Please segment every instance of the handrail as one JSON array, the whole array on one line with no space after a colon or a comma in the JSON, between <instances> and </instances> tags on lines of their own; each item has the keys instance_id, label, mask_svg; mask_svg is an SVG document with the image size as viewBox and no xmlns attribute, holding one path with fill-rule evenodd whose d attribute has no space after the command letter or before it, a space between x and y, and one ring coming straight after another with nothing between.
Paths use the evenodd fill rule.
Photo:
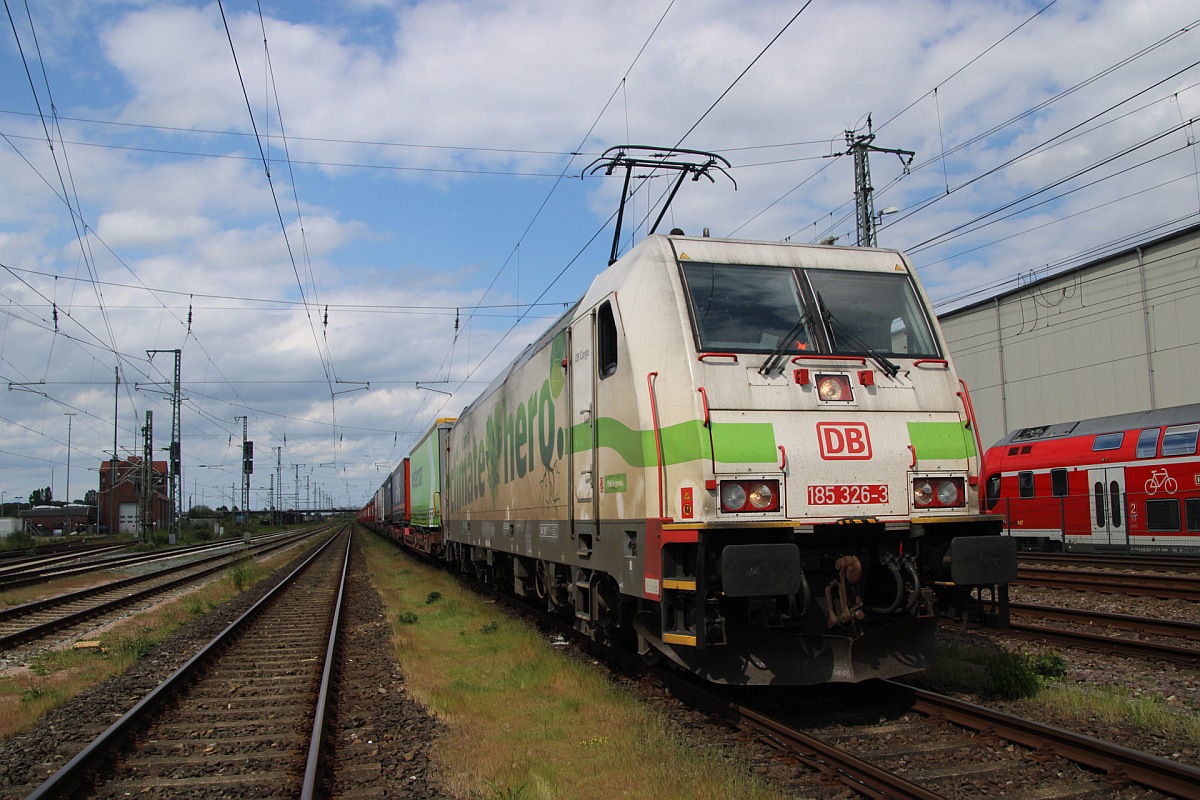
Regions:
<instances>
[{"instance_id":1,"label":"handrail","mask_svg":"<svg viewBox=\"0 0 1200 800\"><path fill-rule=\"evenodd\" d=\"M861 356L825 354L802 354L794 356L791 360L791 363L802 363L806 361L820 360L833 361L844 361L866 365L867 359Z\"/></svg>"},{"instance_id":2,"label":"handrail","mask_svg":"<svg viewBox=\"0 0 1200 800\"><path fill-rule=\"evenodd\" d=\"M959 381L962 391L956 393L962 402L968 419L969 426L972 431L977 447L977 457L979 461L980 468L982 468L982 460L984 452L978 430L978 425L973 406L967 385L961 378Z\"/></svg>"},{"instance_id":3,"label":"handrail","mask_svg":"<svg viewBox=\"0 0 1200 800\"><path fill-rule=\"evenodd\" d=\"M739 363L739 359L738 354L727 352L704 352L697 355L697 360L703 363L707 363L707 358L725 358L732 359L733 363Z\"/></svg>"},{"instance_id":4,"label":"handrail","mask_svg":"<svg viewBox=\"0 0 1200 800\"><path fill-rule=\"evenodd\" d=\"M664 478L663 451L657 405L654 390L654 380L658 375L658 371L652 371L647 374L647 381L655 439L657 459L658 487L659 518L665 518L664 507Z\"/></svg>"},{"instance_id":5,"label":"handrail","mask_svg":"<svg viewBox=\"0 0 1200 800\"><path fill-rule=\"evenodd\" d=\"M702 387L698 387L698 391L702 399L704 418L703 426L707 428L711 427L711 421L710 412L706 390Z\"/></svg>"}]
</instances>

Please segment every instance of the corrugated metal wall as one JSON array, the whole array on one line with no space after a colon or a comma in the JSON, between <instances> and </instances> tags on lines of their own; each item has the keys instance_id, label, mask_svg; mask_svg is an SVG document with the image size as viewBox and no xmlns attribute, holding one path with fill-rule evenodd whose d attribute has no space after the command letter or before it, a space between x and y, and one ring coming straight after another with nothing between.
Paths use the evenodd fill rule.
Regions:
<instances>
[{"instance_id":1,"label":"corrugated metal wall","mask_svg":"<svg viewBox=\"0 0 1200 800\"><path fill-rule=\"evenodd\" d=\"M942 315L940 320L960 376L970 386L985 448L1015 428L1179 405L1200 400L1200 225L1073 270L1032 283L988 301Z\"/></svg>"}]
</instances>

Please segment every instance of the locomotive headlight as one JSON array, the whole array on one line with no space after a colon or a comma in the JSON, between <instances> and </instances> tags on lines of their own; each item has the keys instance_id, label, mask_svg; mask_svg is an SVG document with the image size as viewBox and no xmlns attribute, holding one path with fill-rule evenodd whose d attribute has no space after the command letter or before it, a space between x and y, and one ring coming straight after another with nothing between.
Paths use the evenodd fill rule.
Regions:
<instances>
[{"instance_id":1,"label":"locomotive headlight","mask_svg":"<svg viewBox=\"0 0 1200 800\"><path fill-rule=\"evenodd\" d=\"M748 499L750 506L757 510L763 510L771 507L774 501L774 492L769 484L764 482L752 485Z\"/></svg>"},{"instance_id":2,"label":"locomotive headlight","mask_svg":"<svg viewBox=\"0 0 1200 800\"><path fill-rule=\"evenodd\" d=\"M721 488L721 504L723 509L727 511L739 511L745 507L747 498L745 490L740 483L732 482L724 482Z\"/></svg>"},{"instance_id":3,"label":"locomotive headlight","mask_svg":"<svg viewBox=\"0 0 1200 800\"><path fill-rule=\"evenodd\" d=\"M937 495L939 503L944 506L953 506L958 504L959 494L958 488L954 482L950 480L939 482L937 489Z\"/></svg>"},{"instance_id":4,"label":"locomotive headlight","mask_svg":"<svg viewBox=\"0 0 1200 800\"><path fill-rule=\"evenodd\" d=\"M838 374L816 375L816 388L819 400L829 402L848 402L854 400L849 380L845 375Z\"/></svg>"},{"instance_id":5,"label":"locomotive headlight","mask_svg":"<svg viewBox=\"0 0 1200 800\"><path fill-rule=\"evenodd\" d=\"M721 511L727 513L747 513L772 512L780 510L780 485L778 480L734 480L721 482L719 493Z\"/></svg>"},{"instance_id":6,"label":"locomotive headlight","mask_svg":"<svg viewBox=\"0 0 1200 800\"><path fill-rule=\"evenodd\" d=\"M913 501L915 506L922 509L935 508L952 508L965 506L964 478L959 477L947 477L943 478L918 478L913 481Z\"/></svg>"}]
</instances>

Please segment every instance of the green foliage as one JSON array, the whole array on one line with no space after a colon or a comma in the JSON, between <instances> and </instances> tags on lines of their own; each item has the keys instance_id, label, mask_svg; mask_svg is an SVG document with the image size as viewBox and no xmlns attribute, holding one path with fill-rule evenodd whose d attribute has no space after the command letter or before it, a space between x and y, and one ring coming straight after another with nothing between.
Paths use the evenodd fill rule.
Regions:
<instances>
[{"instance_id":1,"label":"green foliage","mask_svg":"<svg viewBox=\"0 0 1200 800\"><path fill-rule=\"evenodd\" d=\"M239 592L243 591L255 582L256 575L256 571L252 562L248 557L237 558L230 566L229 577Z\"/></svg>"},{"instance_id":2,"label":"green foliage","mask_svg":"<svg viewBox=\"0 0 1200 800\"><path fill-rule=\"evenodd\" d=\"M132 634L118 638L111 646L112 652L118 657L136 661L147 655L154 644L154 640L148 628L137 628Z\"/></svg>"},{"instance_id":3,"label":"green foliage","mask_svg":"<svg viewBox=\"0 0 1200 800\"><path fill-rule=\"evenodd\" d=\"M409 610L398 615L398 623L405 625L414 625L418 620L418 616Z\"/></svg>"},{"instance_id":4,"label":"green foliage","mask_svg":"<svg viewBox=\"0 0 1200 800\"><path fill-rule=\"evenodd\" d=\"M499 629L499 625L495 620L484 625L480 629L480 633L485 634L490 634L495 632Z\"/></svg>"},{"instance_id":5,"label":"green foliage","mask_svg":"<svg viewBox=\"0 0 1200 800\"><path fill-rule=\"evenodd\" d=\"M22 703L31 703L46 700L51 702L51 704L56 706L61 705L65 698L64 692L60 689L51 687L41 686L32 686L22 690L20 695Z\"/></svg>"},{"instance_id":6,"label":"green foliage","mask_svg":"<svg viewBox=\"0 0 1200 800\"><path fill-rule=\"evenodd\" d=\"M518 787L501 787L490 781L485 781L484 784L487 789L487 793L472 790L471 795L474 800L519 800L523 795L525 788L524 784Z\"/></svg>"},{"instance_id":7,"label":"green foliage","mask_svg":"<svg viewBox=\"0 0 1200 800\"><path fill-rule=\"evenodd\" d=\"M1064 677L1066 673L1066 659L1056 651L1050 651L1033 657L1031 665L1034 672L1042 678L1055 679Z\"/></svg>"},{"instance_id":8,"label":"green foliage","mask_svg":"<svg viewBox=\"0 0 1200 800\"><path fill-rule=\"evenodd\" d=\"M1034 659L1026 653L1013 653L1005 651L999 651L984 664L989 692L1000 698L1012 700L1031 697L1037 694L1040 685L1037 673L1034 668Z\"/></svg>"},{"instance_id":9,"label":"green foliage","mask_svg":"<svg viewBox=\"0 0 1200 800\"><path fill-rule=\"evenodd\" d=\"M425 602L428 606L438 601L442 596L440 592L436 591L431 591L427 596Z\"/></svg>"}]
</instances>

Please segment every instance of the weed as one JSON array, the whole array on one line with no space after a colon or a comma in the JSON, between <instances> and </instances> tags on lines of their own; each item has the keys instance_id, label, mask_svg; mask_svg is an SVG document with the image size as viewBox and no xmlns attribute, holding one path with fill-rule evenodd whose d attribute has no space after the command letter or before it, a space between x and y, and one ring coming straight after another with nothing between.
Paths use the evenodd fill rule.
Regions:
<instances>
[{"instance_id":1,"label":"weed","mask_svg":"<svg viewBox=\"0 0 1200 800\"><path fill-rule=\"evenodd\" d=\"M248 557L242 557L234 561L231 565L229 571L229 576L232 581L239 592L243 591L255 582L256 578L256 571L251 561Z\"/></svg>"},{"instance_id":2,"label":"weed","mask_svg":"<svg viewBox=\"0 0 1200 800\"><path fill-rule=\"evenodd\" d=\"M485 794L477 791L472 791L471 796L477 800L484 800L487 798L491 798L495 800L520 800L523 794L525 789L524 785L514 788L508 787L500 787L491 781L485 781L484 783L488 790L489 794Z\"/></svg>"},{"instance_id":3,"label":"weed","mask_svg":"<svg viewBox=\"0 0 1200 800\"><path fill-rule=\"evenodd\" d=\"M428 606L438 601L442 596L440 592L436 591L431 591L427 596L425 602Z\"/></svg>"},{"instance_id":4,"label":"weed","mask_svg":"<svg viewBox=\"0 0 1200 800\"><path fill-rule=\"evenodd\" d=\"M1061 654L1055 651L1050 651L1033 657L1031 667L1038 676L1045 678L1063 678L1066 673L1066 660Z\"/></svg>"},{"instance_id":5,"label":"weed","mask_svg":"<svg viewBox=\"0 0 1200 800\"><path fill-rule=\"evenodd\" d=\"M21 702L26 703L48 700L55 704L59 704L63 698L64 692L60 689L42 686L32 686L21 690Z\"/></svg>"},{"instance_id":6,"label":"weed","mask_svg":"<svg viewBox=\"0 0 1200 800\"><path fill-rule=\"evenodd\" d=\"M131 634L119 637L110 649L119 657L136 661L147 655L154 643L149 627L139 627Z\"/></svg>"},{"instance_id":7,"label":"weed","mask_svg":"<svg viewBox=\"0 0 1200 800\"><path fill-rule=\"evenodd\" d=\"M185 598L183 606L186 613L193 616L197 616L204 613L204 605L201 599L193 596Z\"/></svg>"},{"instance_id":8,"label":"weed","mask_svg":"<svg viewBox=\"0 0 1200 800\"><path fill-rule=\"evenodd\" d=\"M1031 697L1037 694L1039 687L1038 675L1034 668L1034 659L1026 653L1013 653L1005 651L999 651L984 665L990 692L1000 698L1012 700Z\"/></svg>"},{"instance_id":9,"label":"weed","mask_svg":"<svg viewBox=\"0 0 1200 800\"><path fill-rule=\"evenodd\" d=\"M480 629L480 633L485 635L490 634L496 632L499 628L499 624L495 620L484 625Z\"/></svg>"},{"instance_id":10,"label":"weed","mask_svg":"<svg viewBox=\"0 0 1200 800\"><path fill-rule=\"evenodd\" d=\"M407 625L414 625L418 620L418 616L409 610L398 615L397 619L400 624Z\"/></svg>"}]
</instances>

